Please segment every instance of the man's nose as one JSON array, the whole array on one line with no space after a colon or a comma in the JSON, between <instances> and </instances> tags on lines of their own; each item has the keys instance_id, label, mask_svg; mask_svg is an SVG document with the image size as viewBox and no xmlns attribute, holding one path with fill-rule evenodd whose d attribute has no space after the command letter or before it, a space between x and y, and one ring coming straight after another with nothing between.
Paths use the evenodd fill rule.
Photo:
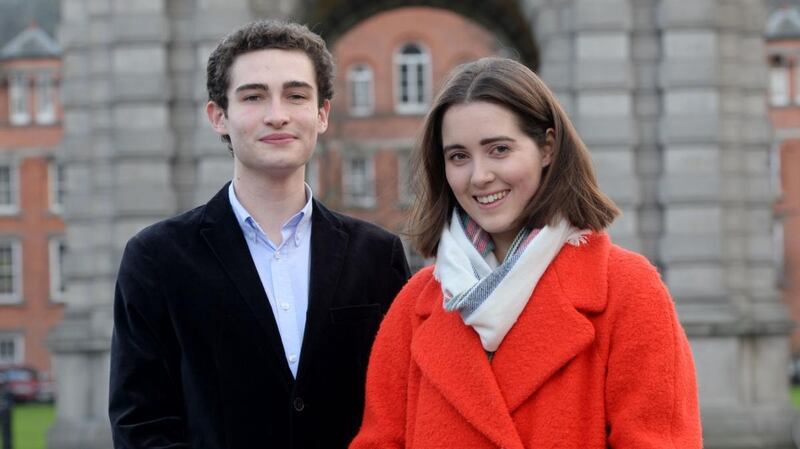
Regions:
<instances>
[{"instance_id":1,"label":"man's nose","mask_svg":"<svg viewBox=\"0 0 800 449\"><path fill-rule=\"evenodd\" d=\"M279 99L274 99L268 103L264 118L264 123L273 128L281 128L289 122L289 116L286 108Z\"/></svg>"}]
</instances>

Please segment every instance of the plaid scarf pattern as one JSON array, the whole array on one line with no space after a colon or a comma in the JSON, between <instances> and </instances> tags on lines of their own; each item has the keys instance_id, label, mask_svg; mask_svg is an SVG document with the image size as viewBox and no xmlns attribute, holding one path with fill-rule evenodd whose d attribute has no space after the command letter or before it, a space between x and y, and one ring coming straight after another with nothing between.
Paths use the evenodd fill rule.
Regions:
<instances>
[{"instance_id":1,"label":"plaid scarf pattern","mask_svg":"<svg viewBox=\"0 0 800 449\"><path fill-rule=\"evenodd\" d=\"M478 267L472 266L475 277L481 279L469 289L444 301L444 308L448 311L458 311L461 316L465 320L487 299L518 261L522 253L534 237L539 233L540 229L532 229L522 228L513 241L502 264L488 275L482 278ZM460 208L457 212L466 236L481 256L485 258L495 250L494 242L489 233L484 230Z\"/></svg>"},{"instance_id":2,"label":"plaid scarf pattern","mask_svg":"<svg viewBox=\"0 0 800 449\"><path fill-rule=\"evenodd\" d=\"M452 213L449 226L443 229L437 252L434 274L442 289L444 310L458 312L464 323L473 328L480 338L483 348L488 352L495 352L505 336L514 324L527 303L539 280L565 243L577 246L586 242L586 235L591 231L575 229L564 219L560 219L553 225L546 226L540 230L522 229L514 239L502 263L498 263L493 253L495 246L490 235L464 212L457 208Z\"/></svg>"}]
</instances>

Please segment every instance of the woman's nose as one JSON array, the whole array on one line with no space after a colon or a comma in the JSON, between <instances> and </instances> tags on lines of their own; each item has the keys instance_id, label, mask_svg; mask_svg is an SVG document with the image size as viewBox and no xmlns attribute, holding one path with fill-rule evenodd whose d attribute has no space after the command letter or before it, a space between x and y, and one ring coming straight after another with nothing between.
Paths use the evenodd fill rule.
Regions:
<instances>
[{"instance_id":1,"label":"woman's nose","mask_svg":"<svg viewBox=\"0 0 800 449\"><path fill-rule=\"evenodd\" d=\"M495 179L495 175L492 169L489 164L476 160L473 166L471 181L473 185L479 186L487 184L491 182Z\"/></svg>"}]
</instances>

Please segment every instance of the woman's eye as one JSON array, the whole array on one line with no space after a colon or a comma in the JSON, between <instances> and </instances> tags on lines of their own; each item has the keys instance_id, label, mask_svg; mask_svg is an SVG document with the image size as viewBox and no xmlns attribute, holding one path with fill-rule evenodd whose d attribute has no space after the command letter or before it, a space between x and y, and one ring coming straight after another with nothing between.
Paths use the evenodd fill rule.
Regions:
<instances>
[{"instance_id":1,"label":"woman's eye","mask_svg":"<svg viewBox=\"0 0 800 449\"><path fill-rule=\"evenodd\" d=\"M455 152L456 153L451 153L447 158L453 161L461 161L467 159L468 157L465 153Z\"/></svg>"},{"instance_id":2,"label":"woman's eye","mask_svg":"<svg viewBox=\"0 0 800 449\"><path fill-rule=\"evenodd\" d=\"M504 154L510 151L511 150L509 146L503 145L498 145L493 148L492 151L497 154Z\"/></svg>"}]
</instances>

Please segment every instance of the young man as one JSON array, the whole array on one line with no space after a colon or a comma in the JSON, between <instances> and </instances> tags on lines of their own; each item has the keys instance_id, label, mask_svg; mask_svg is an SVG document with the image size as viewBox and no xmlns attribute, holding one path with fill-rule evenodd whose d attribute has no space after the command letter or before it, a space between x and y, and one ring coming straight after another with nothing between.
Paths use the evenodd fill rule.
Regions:
<instances>
[{"instance_id":1,"label":"young man","mask_svg":"<svg viewBox=\"0 0 800 449\"><path fill-rule=\"evenodd\" d=\"M410 275L399 238L372 225L331 212L315 200L304 180L305 165L312 155L318 135L326 130L332 93L333 61L321 38L303 26L262 20L248 25L226 37L209 57L207 114L213 128L228 144L234 159L234 180L203 206L140 231L127 245L118 275L114 313L115 327L111 356L110 415L116 449L171 448L221 449L284 448L345 448L359 428L362 414L366 364L376 330L392 299Z\"/></svg>"}]
</instances>

